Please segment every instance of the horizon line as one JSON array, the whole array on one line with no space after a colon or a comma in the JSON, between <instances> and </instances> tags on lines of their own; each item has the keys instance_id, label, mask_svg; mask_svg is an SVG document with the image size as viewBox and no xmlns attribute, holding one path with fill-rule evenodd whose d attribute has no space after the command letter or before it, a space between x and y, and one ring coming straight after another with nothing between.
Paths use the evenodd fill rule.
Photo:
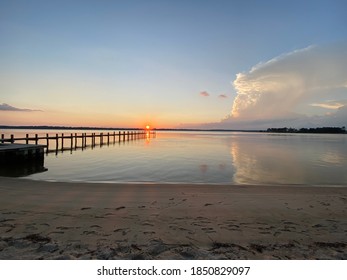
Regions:
<instances>
[{"instance_id":1,"label":"horizon line","mask_svg":"<svg viewBox=\"0 0 347 280\"><path fill-rule=\"evenodd\" d=\"M146 128L142 128L136 127L138 128L130 127L105 127L83 126L65 126L45 125L0 125L0 129L46 129L77 130L81 129L100 130L141 130ZM228 131L251 132L261 132L265 130L255 129L207 129L187 128L153 128L149 130L164 131Z\"/></svg>"}]
</instances>

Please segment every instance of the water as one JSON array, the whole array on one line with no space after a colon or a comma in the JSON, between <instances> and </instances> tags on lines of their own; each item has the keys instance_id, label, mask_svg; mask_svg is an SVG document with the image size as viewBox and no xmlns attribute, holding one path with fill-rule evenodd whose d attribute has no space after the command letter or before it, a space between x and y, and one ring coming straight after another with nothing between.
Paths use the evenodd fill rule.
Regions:
<instances>
[{"instance_id":1,"label":"water","mask_svg":"<svg viewBox=\"0 0 347 280\"><path fill-rule=\"evenodd\" d=\"M82 150L60 152L56 154L50 152L45 158L45 167L49 170L45 172L33 174L26 177L35 180L101 182L150 183L158 182L169 183L236 184L293 184L316 185L347 185L347 135L297 134L279 134L228 132L158 132L155 138L144 139L99 146ZM38 133L43 136L47 131L38 131L30 133ZM24 131L12 132L17 136Z\"/></svg>"}]
</instances>

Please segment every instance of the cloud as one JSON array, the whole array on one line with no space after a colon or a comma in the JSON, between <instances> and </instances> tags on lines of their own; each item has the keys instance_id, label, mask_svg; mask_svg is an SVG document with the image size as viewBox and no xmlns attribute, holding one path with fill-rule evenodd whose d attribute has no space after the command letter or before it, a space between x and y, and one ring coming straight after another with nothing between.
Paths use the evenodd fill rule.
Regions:
<instances>
[{"instance_id":1,"label":"cloud","mask_svg":"<svg viewBox=\"0 0 347 280\"><path fill-rule=\"evenodd\" d=\"M206 91L201 91L199 95L203 97L207 97L211 96L211 95L210 93ZM229 97L225 94L220 94L219 96L218 94L218 98L224 99ZM216 94L212 94L214 97L215 95Z\"/></svg>"},{"instance_id":2,"label":"cloud","mask_svg":"<svg viewBox=\"0 0 347 280\"><path fill-rule=\"evenodd\" d=\"M216 129L265 129L271 127L294 127L347 126L347 42L321 46L311 46L275 57L266 62L258 63L248 71L237 74L233 84L237 94L233 102L230 113L223 119L214 123L194 124L182 124L178 127L187 128Z\"/></svg>"},{"instance_id":3,"label":"cloud","mask_svg":"<svg viewBox=\"0 0 347 280\"><path fill-rule=\"evenodd\" d=\"M276 57L266 62L255 65L250 71L237 74L233 84L237 94L232 106L231 114L223 122L235 123L238 122L257 122L261 121L265 123L282 120L298 120L302 123L309 119L317 121L319 118L315 117L319 109L325 109L324 116L328 110L335 110L332 114L337 114L336 110L343 108L346 104L347 88L347 43L324 46L312 46Z\"/></svg>"},{"instance_id":4,"label":"cloud","mask_svg":"<svg viewBox=\"0 0 347 280\"><path fill-rule=\"evenodd\" d=\"M315 103L309 104L312 106L319 107L327 109L338 109L346 105L347 105L347 100L342 100L336 101L330 100L325 102L319 103Z\"/></svg>"},{"instance_id":5,"label":"cloud","mask_svg":"<svg viewBox=\"0 0 347 280\"><path fill-rule=\"evenodd\" d=\"M201 93L200 91L200 96L205 97L207 97L211 95L206 91L202 91Z\"/></svg>"},{"instance_id":6,"label":"cloud","mask_svg":"<svg viewBox=\"0 0 347 280\"><path fill-rule=\"evenodd\" d=\"M0 104L0 111L16 111L27 112L42 111L40 110L36 110L21 108L17 108L5 103L1 103L3 104Z\"/></svg>"}]
</instances>

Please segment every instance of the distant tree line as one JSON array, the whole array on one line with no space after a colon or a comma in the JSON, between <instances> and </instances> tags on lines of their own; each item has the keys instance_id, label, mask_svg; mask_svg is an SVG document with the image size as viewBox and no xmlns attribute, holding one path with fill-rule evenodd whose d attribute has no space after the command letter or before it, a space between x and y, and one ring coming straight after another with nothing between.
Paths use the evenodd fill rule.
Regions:
<instances>
[{"instance_id":1,"label":"distant tree line","mask_svg":"<svg viewBox=\"0 0 347 280\"><path fill-rule=\"evenodd\" d=\"M298 129L292 128L282 127L284 128L268 128L267 131L268 132L283 133L321 133L336 134L340 134L347 133L346 129L343 125L343 127L327 127L307 128L302 128Z\"/></svg>"}]
</instances>

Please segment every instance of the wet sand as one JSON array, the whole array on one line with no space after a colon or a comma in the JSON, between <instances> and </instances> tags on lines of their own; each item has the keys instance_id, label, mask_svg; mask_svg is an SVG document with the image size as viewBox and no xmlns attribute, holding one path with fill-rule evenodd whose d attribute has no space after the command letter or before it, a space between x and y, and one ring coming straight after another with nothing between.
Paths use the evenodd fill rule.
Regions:
<instances>
[{"instance_id":1,"label":"wet sand","mask_svg":"<svg viewBox=\"0 0 347 280\"><path fill-rule=\"evenodd\" d=\"M347 259L347 187L271 186L170 185L161 184L145 185L128 184L70 183L45 182L0 177L0 259Z\"/></svg>"}]
</instances>

